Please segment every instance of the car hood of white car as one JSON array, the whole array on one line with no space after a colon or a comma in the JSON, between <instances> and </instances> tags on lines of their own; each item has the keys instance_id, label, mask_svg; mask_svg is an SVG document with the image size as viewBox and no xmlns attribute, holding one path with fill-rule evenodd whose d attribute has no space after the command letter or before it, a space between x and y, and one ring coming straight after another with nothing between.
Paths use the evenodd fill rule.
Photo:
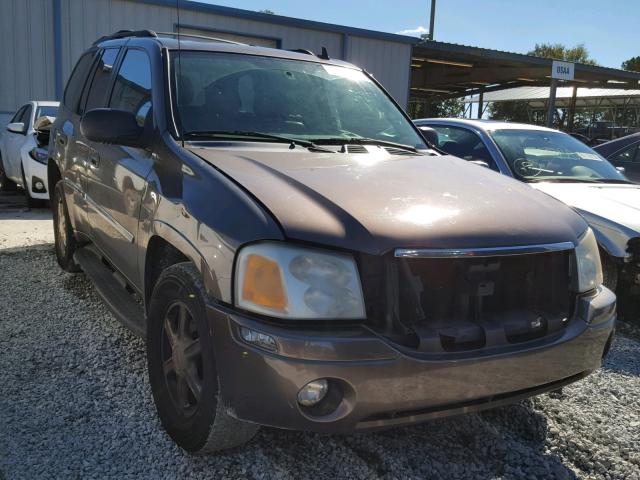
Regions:
<instances>
[{"instance_id":1,"label":"car hood of white car","mask_svg":"<svg viewBox=\"0 0 640 480\"><path fill-rule=\"evenodd\" d=\"M633 230L640 232L640 185L618 184L561 183L542 182L538 183L531 183L532 187L554 197L582 213L589 214L604 218Z\"/></svg>"}]
</instances>

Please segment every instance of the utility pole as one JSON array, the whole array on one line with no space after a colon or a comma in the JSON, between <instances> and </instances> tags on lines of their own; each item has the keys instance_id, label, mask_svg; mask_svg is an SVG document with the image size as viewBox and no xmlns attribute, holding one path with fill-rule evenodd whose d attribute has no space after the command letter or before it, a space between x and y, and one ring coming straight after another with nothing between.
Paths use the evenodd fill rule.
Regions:
<instances>
[{"instance_id":1,"label":"utility pole","mask_svg":"<svg viewBox=\"0 0 640 480\"><path fill-rule=\"evenodd\" d=\"M433 32L434 32L435 14L436 0L431 0L430 21L428 36L429 40L433 40L434 37Z\"/></svg>"}]
</instances>

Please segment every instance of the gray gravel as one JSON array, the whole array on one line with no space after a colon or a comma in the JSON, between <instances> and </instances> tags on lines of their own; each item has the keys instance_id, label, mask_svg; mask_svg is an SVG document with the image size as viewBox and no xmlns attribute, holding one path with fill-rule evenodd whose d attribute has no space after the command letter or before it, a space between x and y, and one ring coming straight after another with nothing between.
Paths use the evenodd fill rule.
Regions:
<instances>
[{"instance_id":1,"label":"gray gravel","mask_svg":"<svg viewBox=\"0 0 640 480\"><path fill-rule=\"evenodd\" d=\"M243 449L214 456L194 457L174 446L157 421L147 379L143 342L121 327L105 309L85 276L63 274L56 265L51 244L41 246L0 250L0 478L238 478L576 478L640 478L640 339L630 329L617 339L604 369L558 394L546 395L510 407L380 433L349 436L327 436L263 428L255 439Z\"/></svg>"}]
</instances>

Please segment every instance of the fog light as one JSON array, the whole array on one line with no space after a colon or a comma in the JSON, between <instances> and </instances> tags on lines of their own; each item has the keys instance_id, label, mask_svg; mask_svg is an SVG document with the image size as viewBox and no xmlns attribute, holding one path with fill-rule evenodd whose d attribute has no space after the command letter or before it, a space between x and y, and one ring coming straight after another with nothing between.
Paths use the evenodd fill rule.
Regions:
<instances>
[{"instance_id":1,"label":"fog light","mask_svg":"<svg viewBox=\"0 0 640 480\"><path fill-rule=\"evenodd\" d=\"M36 189L41 190L45 189L44 188L44 184L40 181L39 181L35 183Z\"/></svg>"},{"instance_id":2,"label":"fog light","mask_svg":"<svg viewBox=\"0 0 640 480\"><path fill-rule=\"evenodd\" d=\"M274 338L266 334L255 331L245 327L240 327L240 334L243 340L248 343L267 350L274 352L278 350L277 343Z\"/></svg>"},{"instance_id":3,"label":"fog light","mask_svg":"<svg viewBox=\"0 0 640 480\"><path fill-rule=\"evenodd\" d=\"M307 407L313 406L321 401L325 396L328 390L328 383L326 379L320 379L308 383L298 392L298 401L300 405Z\"/></svg>"}]
</instances>

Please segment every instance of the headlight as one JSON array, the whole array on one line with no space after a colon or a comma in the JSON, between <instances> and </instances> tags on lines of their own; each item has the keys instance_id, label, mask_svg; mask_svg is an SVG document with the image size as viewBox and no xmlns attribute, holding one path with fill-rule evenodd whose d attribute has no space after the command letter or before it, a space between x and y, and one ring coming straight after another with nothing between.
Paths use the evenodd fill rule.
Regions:
<instances>
[{"instance_id":1,"label":"headlight","mask_svg":"<svg viewBox=\"0 0 640 480\"><path fill-rule=\"evenodd\" d=\"M270 242L252 245L242 248L238 255L235 276L235 304L244 309L262 314L283 318L302 319L365 319L365 311L362 290L355 261L350 255Z\"/></svg>"},{"instance_id":2,"label":"headlight","mask_svg":"<svg viewBox=\"0 0 640 480\"><path fill-rule=\"evenodd\" d=\"M36 148L31 149L29 152L30 157L36 161L42 164L47 164L48 160L48 151L44 149L36 147Z\"/></svg>"},{"instance_id":3,"label":"headlight","mask_svg":"<svg viewBox=\"0 0 640 480\"><path fill-rule=\"evenodd\" d=\"M603 283L603 275L598 246L592 230L589 227L580 240L578 245L575 250L576 260L577 290L582 293L593 289L599 286Z\"/></svg>"}]
</instances>

